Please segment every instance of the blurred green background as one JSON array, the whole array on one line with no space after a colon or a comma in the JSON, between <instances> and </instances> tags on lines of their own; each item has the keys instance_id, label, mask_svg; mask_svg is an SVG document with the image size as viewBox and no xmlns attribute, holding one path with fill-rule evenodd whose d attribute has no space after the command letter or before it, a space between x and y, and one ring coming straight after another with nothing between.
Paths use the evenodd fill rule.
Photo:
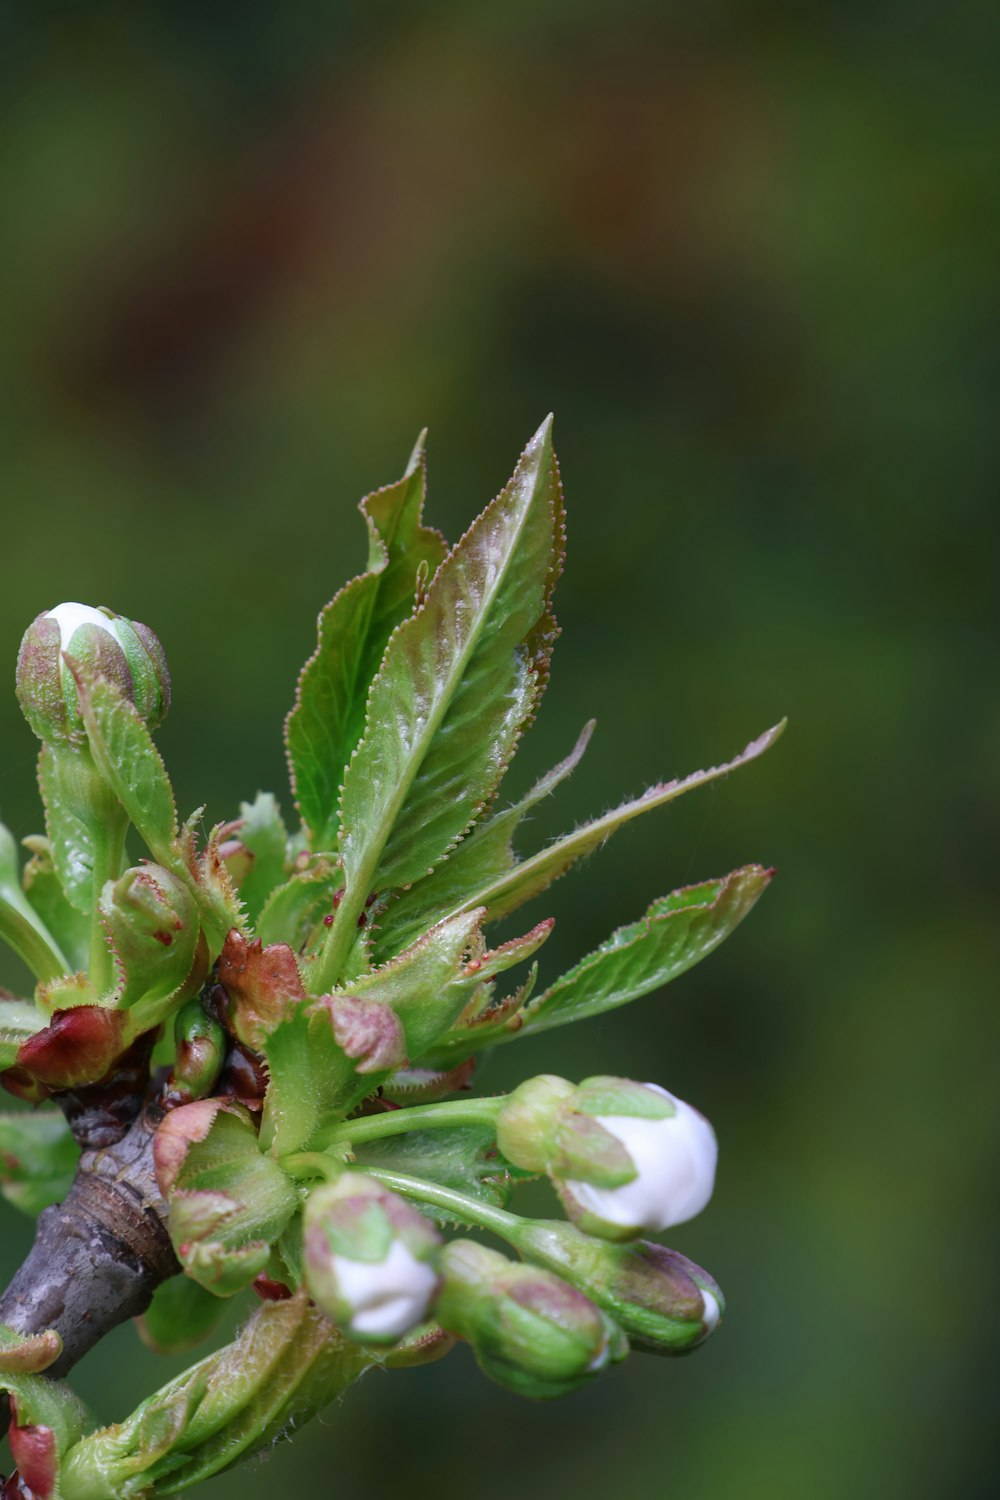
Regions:
<instances>
[{"instance_id":1,"label":"blurred green background","mask_svg":"<svg viewBox=\"0 0 1000 1500\"><path fill-rule=\"evenodd\" d=\"M994 1494L987 1444L995 1403L996 903L998 704L993 647L1000 221L996 189L999 13L988 5L525 3L7 3L2 5L2 487L4 496L0 801L19 835L38 828L32 741L13 700L13 657L27 621L62 598L108 603L159 631L173 666L176 704L160 738L184 811L204 801L214 821L262 785L286 792L280 728L319 607L365 557L357 498L399 475L417 430L430 426L431 516L453 539L503 482L541 416L554 407L571 523L555 678L510 790L562 756L592 712L599 729L583 767L529 830L538 840L658 778L724 759L785 712L791 727L765 761L626 832L537 906L559 918L542 970L550 976L665 889L758 858L781 873L749 923L705 966L623 1014L507 1049L483 1079L492 1088L541 1069L652 1076L701 1106L718 1127L723 1160L713 1208L671 1241L717 1274L731 1302L725 1331L691 1361L633 1360L592 1389L548 1407L520 1403L479 1378L466 1350L423 1372L372 1378L270 1461L213 1482L217 1500L288 1487L298 1495L630 1496L681 1493L694 1500ZM108 1421L168 1372L125 1327L80 1367L78 1386ZM9 1273L31 1231L5 1211L0 1259Z\"/></svg>"}]
</instances>

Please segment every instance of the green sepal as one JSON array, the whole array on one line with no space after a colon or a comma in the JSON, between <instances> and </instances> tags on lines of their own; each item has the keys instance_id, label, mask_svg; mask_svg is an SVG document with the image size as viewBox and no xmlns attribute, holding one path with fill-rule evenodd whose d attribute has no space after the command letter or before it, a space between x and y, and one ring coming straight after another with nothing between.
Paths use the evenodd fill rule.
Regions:
<instances>
[{"instance_id":1,"label":"green sepal","mask_svg":"<svg viewBox=\"0 0 1000 1500\"><path fill-rule=\"evenodd\" d=\"M278 1440L326 1407L378 1358L370 1351L341 1337L303 1294L292 1299L261 1304L232 1344L206 1358L143 1402L125 1422L103 1429L75 1445L66 1456L62 1476L65 1500L137 1500L142 1497L177 1493L207 1479Z\"/></svg>"},{"instance_id":2,"label":"green sepal","mask_svg":"<svg viewBox=\"0 0 1000 1500\"><path fill-rule=\"evenodd\" d=\"M319 615L317 647L300 674L295 703L286 723L286 741L295 796L314 851L336 849L338 828L338 801L345 770L365 727L365 706L369 689L394 629L413 611L418 571L433 573L446 555L446 544L438 532L421 525L425 491L425 471L422 443L418 443L402 481L367 496L359 506L369 534L368 570L345 585Z\"/></svg>"},{"instance_id":3,"label":"green sepal","mask_svg":"<svg viewBox=\"0 0 1000 1500\"><path fill-rule=\"evenodd\" d=\"M208 1338L225 1314L224 1303L187 1275L173 1276L157 1288L147 1311L135 1320L138 1334L144 1345L156 1353L174 1355L187 1352Z\"/></svg>"},{"instance_id":4,"label":"green sepal","mask_svg":"<svg viewBox=\"0 0 1000 1500\"><path fill-rule=\"evenodd\" d=\"M10 1203L26 1214L35 1216L45 1208L64 1199L72 1183L80 1149L61 1113L17 1111L0 1114L0 1190Z\"/></svg>"}]
</instances>

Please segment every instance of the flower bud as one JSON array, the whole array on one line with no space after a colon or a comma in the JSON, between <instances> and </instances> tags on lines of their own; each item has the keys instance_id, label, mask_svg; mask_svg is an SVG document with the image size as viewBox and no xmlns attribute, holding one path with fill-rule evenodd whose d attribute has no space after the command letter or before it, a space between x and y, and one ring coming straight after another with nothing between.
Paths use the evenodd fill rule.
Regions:
<instances>
[{"instance_id":1,"label":"flower bud","mask_svg":"<svg viewBox=\"0 0 1000 1500\"><path fill-rule=\"evenodd\" d=\"M47 743L81 742L84 732L73 676L63 658L64 653L87 665L119 688L151 729L157 727L170 705L170 680L165 655L157 636L145 625L108 611L68 601L36 617L22 638L17 667L17 695L26 718L37 736Z\"/></svg>"},{"instance_id":2,"label":"flower bud","mask_svg":"<svg viewBox=\"0 0 1000 1500\"><path fill-rule=\"evenodd\" d=\"M352 1171L312 1192L305 1211L304 1272L308 1291L327 1316L348 1336L360 1342L393 1343L425 1319L441 1282L434 1263L442 1240L434 1227L419 1211L369 1177Z\"/></svg>"},{"instance_id":3,"label":"flower bud","mask_svg":"<svg viewBox=\"0 0 1000 1500\"><path fill-rule=\"evenodd\" d=\"M173 997L192 971L200 929L195 901L186 886L168 870L152 863L128 869L114 882L106 882L98 905L119 978L117 1002L120 1009L129 1008L141 1000L146 1008ZM146 1019L143 1024L157 1024L160 1015Z\"/></svg>"},{"instance_id":4,"label":"flower bud","mask_svg":"<svg viewBox=\"0 0 1000 1500\"><path fill-rule=\"evenodd\" d=\"M718 1325L726 1308L719 1286L708 1273L678 1253L663 1246L642 1240L629 1244L611 1244L597 1240L570 1225L556 1221L523 1221L517 1244L522 1253L557 1271L607 1312L626 1333L633 1347L645 1353L684 1354L705 1340Z\"/></svg>"},{"instance_id":5,"label":"flower bud","mask_svg":"<svg viewBox=\"0 0 1000 1500\"><path fill-rule=\"evenodd\" d=\"M711 1126L696 1110L656 1085L596 1076L574 1089L561 1079L536 1078L516 1091L500 1113L497 1138L501 1151L516 1165L528 1170L544 1170L552 1177L571 1218L587 1232L608 1239L629 1239L644 1230L656 1232L694 1217L705 1207L712 1193L718 1149Z\"/></svg>"},{"instance_id":6,"label":"flower bud","mask_svg":"<svg viewBox=\"0 0 1000 1500\"><path fill-rule=\"evenodd\" d=\"M608 1365L625 1357L629 1345L618 1327L582 1293L557 1276L534 1266L517 1263L472 1241L460 1240L449 1243L441 1258L446 1281L434 1314L446 1330L470 1341L482 1372L514 1393L536 1399L552 1398L579 1387Z\"/></svg>"}]
</instances>

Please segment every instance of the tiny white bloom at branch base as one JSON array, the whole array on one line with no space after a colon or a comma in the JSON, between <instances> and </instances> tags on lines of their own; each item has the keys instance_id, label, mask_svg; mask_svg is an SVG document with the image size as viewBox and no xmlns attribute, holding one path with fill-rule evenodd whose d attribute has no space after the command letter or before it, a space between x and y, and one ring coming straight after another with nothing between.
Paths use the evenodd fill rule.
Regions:
<instances>
[{"instance_id":1,"label":"tiny white bloom at branch base","mask_svg":"<svg viewBox=\"0 0 1000 1500\"><path fill-rule=\"evenodd\" d=\"M658 1119L626 1115L597 1115L597 1123L624 1147L637 1173L633 1180L617 1187L600 1187L582 1180L568 1179L561 1184L573 1213L594 1221L594 1233L598 1222L621 1230L658 1232L691 1219L705 1208L713 1192L717 1160L717 1142L710 1123L696 1110L658 1086L648 1083L646 1087L669 1100L675 1108L671 1115Z\"/></svg>"},{"instance_id":2,"label":"tiny white bloom at branch base","mask_svg":"<svg viewBox=\"0 0 1000 1500\"><path fill-rule=\"evenodd\" d=\"M426 1319L440 1279L430 1265L418 1260L400 1240L395 1240L383 1261L371 1263L352 1260L334 1254L333 1263L343 1305L350 1307L349 1332L358 1339L395 1339Z\"/></svg>"}]
</instances>

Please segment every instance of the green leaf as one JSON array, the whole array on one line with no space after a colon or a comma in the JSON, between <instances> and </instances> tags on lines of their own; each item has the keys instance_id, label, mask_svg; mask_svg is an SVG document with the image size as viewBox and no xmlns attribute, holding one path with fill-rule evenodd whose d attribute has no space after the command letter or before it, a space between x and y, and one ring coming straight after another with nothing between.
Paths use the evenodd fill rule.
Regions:
<instances>
[{"instance_id":1,"label":"green leaf","mask_svg":"<svg viewBox=\"0 0 1000 1500\"><path fill-rule=\"evenodd\" d=\"M422 932L460 905L469 891L487 885L513 868L515 861L512 842L516 829L528 813L574 771L586 750L596 722L592 719L583 729L570 755L541 777L522 800L484 820L436 866L432 873L402 893L381 918L374 939L375 958L381 963L413 942Z\"/></svg>"},{"instance_id":2,"label":"green leaf","mask_svg":"<svg viewBox=\"0 0 1000 1500\"><path fill-rule=\"evenodd\" d=\"M173 1277L159 1286L146 1313L135 1320L142 1343L155 1352L166 1355L185 1353L208 1338L225 1314L224 1303L186 1275Z\"/></svg>"},{"instance_id":3,"label":"green leaf","mask_svg":"<svg viewBox=\"0 0 1000 1500\"><path fill-rule=\"evenodd\" d=\"M261 1305L232 1344L212 1354L143 1402L126 1422L102 1429L78 1443L66 1454L61 1479L63 1500L138 1500L139 1496L176 1494L226 1469L246 1457L269 1446L326 1407L378 1359L370 1351L340 1336L304 1296Z\"/></svg>"},{"instance_id":4,"label":"green leaf","mask_svg":"<svg viewBox=\"0 0 1000 1500\"><path fill-rule=\"evenodd\" d=\"M31 1002L12 997L0 990L0 1071L13 1065L23 1042L49 1025L49 1018Z\"/></svg>"},{"instance_id":5,"label":"green leaf","mask_svg":"<svg viewBox=\"0 0 1000 1500\"><path fill-rule=\"evenodd\" d=\"M442 1051L445 1056L464 1054L481 1047L602 1014L663 986L709 955L743 920L770 882L773 872L755 864L736 870L726 877L683 888L653 902L641 919L620 929L541 994L520 1008L516 1030L509 1025L509 1011L504 1006L494 1025L480 1021L464 1033L458 1026L443 1040Z\"/></svg>"},{"instance_id":6,"label":"green leaf","mask_svg":"<svg viewBox=\"0 0 1000 1500\"><path fill-rule=\"evenodd\" d=\"M86 968L89 956L90 924L86 915L78 910L67 900L56 870L51 844L46 837L38 835L21 840L31 855L22 873L22 885L29 903L69 960L71 969L78 972Z\"/></svg>"},{"instance_id":7,"label":"green leaf","mask_svg":"<svg viewBox=\"0 0 1000 1500\"><path fill-rule=\"evenodd\" d=\"M175 802L166 769L143 720L111 680L98 676L80 663L67 658L76 682L80 706L95 762L155 858L167 867L177 863L172 849L178 831Z\"/></svg>"},{"instance_id":8,"label":"green leaf","mask_svg":"<svg viewBox=\"0 0 1000 1500\"><path fill-rule=\"evenodd\" d=\"M252 867L240 886L240 896L251 922L255 923L270 894L285 878L287 834L277 801L271 793L259 791L253 803L241 802L240 807L241 822L238 832L239 839L253 856Z\"/></svg>"},{"instance_id":9,"label":"green leaf","mask_svg":"<svg viewBox=\"0 0 1000 1500\"><path fill-rule=\"evenodd\" d=\"M370 893L418 880L464 835L491 798L535 709L545 680L553 634L549 609L551 590L561 554L561 497L548 420L528 445L508 486L485 510L440 567L419 610L393 634L368 699L365 734L345 774L341 803L340 849L346 889L318 968L325 987L339 978L355 926Z\"/></svg>"},{"instance_id":10,"label":"green leaf","mask_svg":"<svg viewBox=\"0 0 1000 1500\"><path fill-rule=\"evenodd\" d=\"M72 1500L72 1491L60 1486L61 1461L69 1450L97 1425L86 1406L66 1384L37 1373L26 1373L18 1367L20 1352L43 1342L39 1338L29 1340L0 1324L0 1391L9 1394L14 1418L9 1437L12 1454L31 1493L41 1498L47 1495ZM17 1429L27 1429L21 1437Z\"/></svg>"},{"instance_id":11,"label":"green leaf","mask_svg":"<svg viewBox=\"0 0 1000 1500\"><path fill-rule=\"evenodd\" d=\"M22 888L16 844L9 830L0 822L0 935L30 968L36 979L48 981L70 972L70 964L41 918L31 905Z\"/></svg>"},{"instance_id":12,"label":"green leaf","mask_svg":"<svg viewBox=\"0 0 1000 1500\"><path fill-rule=\"evenodd\" d=\"M308 938L323 916L332 912L332 900L336 871L329 861L321 858L310 868L295 875L273 889L259 914L256 924L256 933L266 945L278 942L286 943L298 950L304 949Z\"/></svg>"},{"instance_id":13,"label":"green leaf","mask_svg":"<svg viewBox=\"0 0 1000 1500\"><path fill-rule=\"evenodd\" d=\"M619 828L636 817L673 801L685 793L721 778L764 753L779 737L785 726L784 720L754 740L738 755L725 764L651 787L640 797L626 802L602 817L577 829L506 872L484 882L467 895L448 915L480 907L486 908L485 922L499 920L544 890L581 858L598 848Z\"/></svg>"},{"instance_id":14,"label":"green leaf","mask_svg":"<svg viewBox=\"0 0 1000 1500\"><path fill-rule=\"evenodd\" d=\"M65 1120L60 1113L17 1111L0 1114L0 1189L10 1203L32 1217L45 1208L64 1199L72 1183L80 1151Z\"/></svg>"},{"instance_id":15,"label":"green leaf","mask_svg":"<svg viewBox=\"0 0 1000 1500\"><path fill-rule=\"evenodd\" d=\"M456 1190L496 1207L505 1207L513 1189L512 1168L497 1154L495 1132L489 1125L472 1125L448 1129L420 1130L358 1144L354 1154L359 1167L373 1167L406 1173ZM433 1217L434 1209L424 1209Z\"/></svg>"},{"instance_id":16,"label":"green leaf","mask_svg":"<svg viewBox=\"0 0 1000 1500\"><path fill-rule=\"evenodd\" d=\"M340 789L347 763L363 732L368 691L393 630L412 612L418 569L434 572L447 551L441 534L420 524L425 494L425 467L420 443L402 480L367 497L359 506L369 532L368 570L348 583L323 610L318 621L318 646L301 672L295 705L285 727L294 792L314 850L336 849Z\"/></svg>"},{"instance_id":17,"label":"green leaf","mask_svg":"<svg viewBox=\"0 0 1000 1500\"><path fill-rule=\"evenodd\" d=\"M273 1157L261 1153L255 1128L244 1110L234 1104L219 1108L218 1101L204 1101L183 1107L168 1115L157 1141L157 1162L160 1185L168 1197L170 1236L186 1274L217 1296L228 1296L248 1285L268 1261L270 1247L279 1237L300 1203L297 1191Z\"/></svg>"},{"instance_id":18,"label":"green leaf","mask_svg":"<svg viewBox=\"0 0 1000 1500\"><path fill-rule=\"evenodd\" d=\"M127 819L119 801L85 748L45 745L38 760L38 778L46 813L46 827L53 861L65 896L78 913L90 917L104 881L120 874Z\"/></svg>"}]
</instances>

